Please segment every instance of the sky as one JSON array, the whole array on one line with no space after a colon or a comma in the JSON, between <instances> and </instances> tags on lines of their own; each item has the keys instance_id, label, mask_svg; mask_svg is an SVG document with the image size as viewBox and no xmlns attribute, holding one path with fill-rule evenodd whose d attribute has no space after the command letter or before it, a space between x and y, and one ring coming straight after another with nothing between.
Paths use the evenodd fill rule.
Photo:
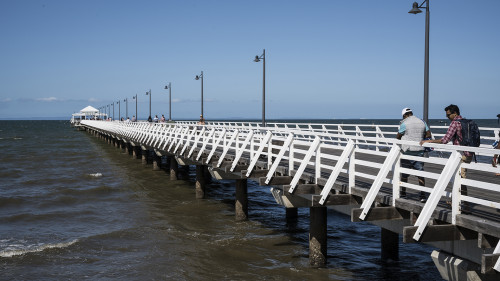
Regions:
<instances>
[{"instance_id":1,"label":"sky","mask_svg":"<svg viewBox=\"0 0 500 281\"><path fill-rule=\"evenodd\" d=\"M309 1L253 0L165 0L161 1L97 0L0 0L0 119L45 118L70 118L71 114L89 105L98 107L115 104L115 118L127 115L124 99L128 98L128 116L135 115L135 101L131 98L137 94L139 119L145 119L149 114L149 97L145 93L151 89L152 114L168 116L169 92L163 88L170 82L172 86L172 116L173 120L198 119L201 109L201 81L193 79L203 71L204 116L207 120L226 119L260 119L262 115L263 62L253 62L256 55L266 54L266 119L328 119L377 118L399 119L403 107L411 107L415 115L421 117L423 113L425 30L425 12L415 15L408 13L412 6L412 0L356 1L313 0ZM500 0L461 1L430 0L430 22L429 119L444 118L444 106L457 104L465 118L495 118L500 111Z\"/></svg>"}]
</instances>

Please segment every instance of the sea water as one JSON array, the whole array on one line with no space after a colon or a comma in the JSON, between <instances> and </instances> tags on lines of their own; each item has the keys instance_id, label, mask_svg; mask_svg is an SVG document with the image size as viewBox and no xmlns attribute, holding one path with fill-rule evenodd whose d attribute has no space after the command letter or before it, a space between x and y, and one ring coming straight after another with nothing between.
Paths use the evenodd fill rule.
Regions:
<instances>
[{"instance_id":1,"label":"sea water","mask_svg":"<svg viewBox=\"0 0 500 281\"><path fill-rule=\"evenodd\" d=\"M300 209L297 223L286 223L284 208L276 204L267 187L263 187L252 181L248 182L249 210L249 221L234 222L234 181L212 181L207 188L206 199L196 199L194 187L195 169L191 167L188 180L171 181L166 171L153 171L151 165L143 165L118 149L87 133L70 127L69 121L0 121L0 280L69 280L93 279L148 280L436 280L441 278L429 256L433 248L420 244L400 244L400 261L380 261L380 229L368 223L351 223L349 217L332 211L328 211L328 265L324 268L311 268L308 264L308 208ZM374 122L398 124L398 121L368 120ZM345 123L355 122L366 123L366 120L344 120ZM491 126L496 126L496 120L490 120Z\"/></svg>"}]
</instances>

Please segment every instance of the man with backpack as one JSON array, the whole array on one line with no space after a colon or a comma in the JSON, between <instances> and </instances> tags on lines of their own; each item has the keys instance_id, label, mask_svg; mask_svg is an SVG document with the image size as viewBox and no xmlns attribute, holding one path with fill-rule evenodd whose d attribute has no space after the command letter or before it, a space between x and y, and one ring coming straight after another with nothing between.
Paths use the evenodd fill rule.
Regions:
<instances>
[{"instance_id":1,"label":"man with backpack","mask_svg":"<svg viewBox=\"0 0 500 281\"><path fill-rule=\"evenodd\" d=\"M452 141L453 145L457 145L478 147L480 137L478 128L474 121L465 119L460 115L460 111L457 105L451 104L445 108L446 116L451 122L446 134L441 139L429 140L424 140L420 142L421 145L425 143L438 143L445 144ZM467 151L462 151L462 163L471 163L474 153ZM461 195L467 195L467 186L461 185ZM461 167L461 177L466 179L467 169ZM468 212L468 207L465 203L462 212Z\"/></svg>"}]
</instances>

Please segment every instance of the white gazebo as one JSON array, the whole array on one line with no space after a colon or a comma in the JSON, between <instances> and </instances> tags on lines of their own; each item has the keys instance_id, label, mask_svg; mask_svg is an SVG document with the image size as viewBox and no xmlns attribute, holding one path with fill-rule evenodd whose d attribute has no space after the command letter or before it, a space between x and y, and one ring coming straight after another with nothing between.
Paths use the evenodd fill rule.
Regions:
<instances>
[{"instance_id":1,"label":"white gazebo","mask_svg":"<svg viewBox=\"0 0 500 281\"><path fill-rule=\"evenodd\" d=\"M81 110L77 113L72 114L71 120L71 124L74 126L79 126L80 121L83 120L103 120L107 118L107 114L99 112L99 110L89 105Z\"/></svg>"}]
</instances>

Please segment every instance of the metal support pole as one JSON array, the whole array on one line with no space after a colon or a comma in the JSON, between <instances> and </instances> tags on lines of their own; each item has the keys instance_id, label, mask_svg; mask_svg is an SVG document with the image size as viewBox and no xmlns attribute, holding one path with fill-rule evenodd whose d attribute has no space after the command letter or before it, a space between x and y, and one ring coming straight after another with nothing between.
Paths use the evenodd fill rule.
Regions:
<instances>
[{"instance_id":1,"label":"metal support pole","mask_svg":"<svg viewBox=\"0 0 500 281\"><path fill-rule=\"evenodd\" d=\"M262 126L266 126L265 115L265 49L263 49L263 56L262 54L263 60L263 89L262 106Z\"/></svg>"},{"instance_id":2,"label":"metal support pole","mask_svg":"<svg viewBox=\"0 0 500 281\"><path fill-rule=\"evenodd\" d=\"M173 120L171 118L171 84L169 81L169 121Z\"/></svg>"},{"instance_id":3,"label":"metal support pole","mask_svg":"<svg viewBox=\"0 0 500 281\"><path fill-rule=\"evenodd\" d=\"M203 71L201 71L201 114L203 117L204 118L203 102Z\"/></svg>"},{"instance_id":4,"label":"metal support pole","mask_svg":"<svg viewBox=\"0 0 500 281\"><path fill-rule=\"evenodd\" d=\"M426 10L425 31L425 50L424 83L424 111L423 116L424 120L428 125L429 119L428 120L429 99L429 35L430 21L429 0L427 0Z\"/></svg>"}]
</instances>

